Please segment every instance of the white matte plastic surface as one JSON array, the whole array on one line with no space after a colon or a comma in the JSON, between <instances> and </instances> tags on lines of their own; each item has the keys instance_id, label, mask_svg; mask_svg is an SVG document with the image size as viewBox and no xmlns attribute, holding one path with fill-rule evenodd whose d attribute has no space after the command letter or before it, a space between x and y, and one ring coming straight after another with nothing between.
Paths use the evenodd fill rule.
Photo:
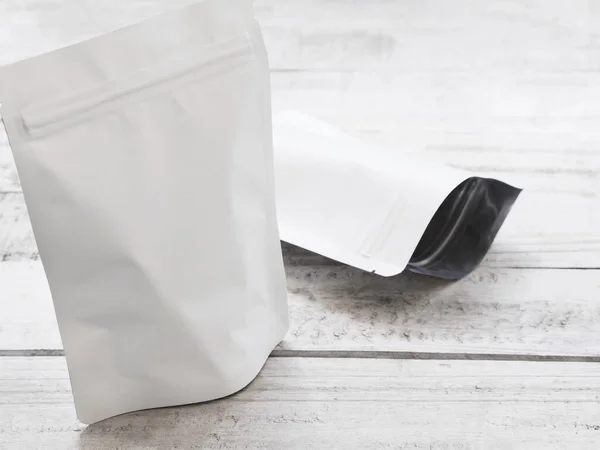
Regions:
<instances>
[{"instance_id":1,"label":"white matte plastic surface","mask_svg":"<svg viewBox=\"0 0 600 450\"><path fill-rule=\"evenodd\" d=\"M260 33L246 1L208 0L106 35L0 69L0 99L3 117L17 165L40 253L48 277L68 363L78 417L86 424L133 410L206 401L228 395L244 387L257 375L274 346L282 339L287 329L286 288L275 214L268 65Z\"/></svg>"},{"instance_id":2,"label":"white matte plastic surface","mask_svg":"<svg viewBox=\"0 0 600 450\"><path fill-rule=\"evenodd\" d=\"M296 111L285 111L277 114L274 120L276 190L279 231L282 240L349 265L385 276L396 275L405 269L426 228L439 206L453 189L471 176L467 173L421 158L369 144L354 138L324 122Z\"/></svg>"}]
</instances>

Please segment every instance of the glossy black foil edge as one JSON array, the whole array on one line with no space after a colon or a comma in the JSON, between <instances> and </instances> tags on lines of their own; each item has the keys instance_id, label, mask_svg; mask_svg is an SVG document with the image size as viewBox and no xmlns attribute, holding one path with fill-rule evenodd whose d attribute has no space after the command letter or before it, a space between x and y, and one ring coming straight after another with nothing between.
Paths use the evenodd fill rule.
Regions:
<instances>
[{"instance_id":1,"label":"glossy black foil edge","mask_svg":"<svg viewBox=\"0 0 600 450\"><path fill-rule=\"evenodd\" d=\"M464 181L451 192L437 210L421 238L407 268L416 273L448 279L459 279L471 273L480 263L488 252L497 234L522 190L495 179L473 177Z\"/></svg>"}]
</instances>

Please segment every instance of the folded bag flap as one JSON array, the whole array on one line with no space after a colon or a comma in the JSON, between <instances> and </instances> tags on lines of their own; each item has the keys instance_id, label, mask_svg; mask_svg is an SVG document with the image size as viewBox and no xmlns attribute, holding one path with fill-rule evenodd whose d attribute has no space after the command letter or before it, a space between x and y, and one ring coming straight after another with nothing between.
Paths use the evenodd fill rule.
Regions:
<instances>
[{"instance_id":1,"label":"folded bag flap","mask_svg":"<svg viewBox=\"0 0 600 450\"><path fill-rule=\"evenodd\" d=\"M140 23L97 38L93 38L84 42L0 68L0 103L11 108L21 109L30 106L52 102L58 97L67 96L71 93L91 90L100 85L111 82L146 67L154 66L161 61L172 59L176 55L186 51L222 43L240 35L241 30L247 30L252 11L241 6L241 0L206 0L187 7L184 14L180 11L171 11ZM230 3L230 7L224 7L223 2Z\"/></svg>"}]
</instances>

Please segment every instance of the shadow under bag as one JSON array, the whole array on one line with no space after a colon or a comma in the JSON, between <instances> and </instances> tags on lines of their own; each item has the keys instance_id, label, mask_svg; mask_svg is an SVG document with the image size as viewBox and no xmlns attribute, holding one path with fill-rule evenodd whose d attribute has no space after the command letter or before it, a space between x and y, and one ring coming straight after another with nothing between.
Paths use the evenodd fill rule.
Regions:
<instances>
[{"instance_id":1,"label":"shadow under bag","mask_svg":"<svg viewBox=\"0 0 600 450\"><path fill-rule=\"evenodd\" d=\"M285 280L275 214L269 77L266 53L248 1L209 0L76 45L0 68L0 97L3 118L12 147L39 250L51 291L68 364L78 417L87 424L127 411L205 401L229 395L247 385L258 373L274 346L282 339L288 327Z\"/></svg>"}]
</instances>

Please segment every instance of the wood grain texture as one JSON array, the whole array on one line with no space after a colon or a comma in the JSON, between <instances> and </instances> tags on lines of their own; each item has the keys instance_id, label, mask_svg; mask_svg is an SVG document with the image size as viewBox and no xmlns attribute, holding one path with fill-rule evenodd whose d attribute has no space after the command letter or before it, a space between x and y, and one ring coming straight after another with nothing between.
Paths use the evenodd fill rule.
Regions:
<instances>
[{"instance_id":1,"label":"wood grain texture","mask_svg":"<svg viewBox=\"0 0 600 450\"><path fill-rule=\"evenodd\" d=\"M55 450L203 448L210 449L241 448L280 449L312 448L479 449L499 450L575 448L579 450L596 450L600 428L600 365L583 363L565 364L525 362L458 361L454 362L291 358L271 358L255 381L244 390L226 399L203 404L133 413L106 420L86 428L76 421L65 363L63 357L39 358L2 358L3 369L0 373L0 449L15 450L37 448Z\"/></svg>"},{"instance_id":2,"label":"wood grain texture","mask_svg":"<svg viewBox=\"0 0 600 450\"><path fill-rule=\"evenodd\" d=\"M300 110L326 120L360 137L381 142L400 151L420 151L442 156L448 152L452 157L447 161L473 170L516 171L527 169L531 172L541 163L540 173L585 173L584 169L597 174L600 133L594 125L600 115L599 72L564 74L528 72L492 73L454 73L445 71L421 73L408 69L392 72L327 72L274 73L272 77L274 109L278 110L290 108Z\"/></svg>"},{"instance_id":3,"label":"wood grain texture","mask_svg":"<svg viewBox=\"0 0 600 450\"><path fill-rule=\"evenodd\" d=\"M597 192L600 131L595 125L600 117L600 3L581 0L570 2L539 0L479 2L472 0L459 0L455 2L419 1L259 0L257 4L273 69L277 72L273 77L275 109L295 108L330 121L353 133L376 139L401 151L427 152L449 163L484 172L524 174L514 180L529 189L532 172L549 172L556 177L562 175L574 182L593 179L586 192Z\"/></svg>"},{"instance_id":4,"label":"wood grain texture","mask_svg":"<svg viewBox=\"0 0 600 450\"><path fill-rule=\"evenodd\" d=\"M37 259L39 257L36 244L28 214L26 205L22 193L0 193L0 262L14 260L26 260Z\"/></svg>"},{"instance_id":5,"label":"wood grain texture","mask_svg":"<svg viewBox=\"0 0 600 450\"><path fill-rule=\"evenodd\" d=\"M4 192L20 192L21 188L14 161L5 131L2 125L0 125L0 194Z\"/></svg>"},{"instance_id":6,"label":"wood grain texture","mask_svg":"<svg viewBox=\"0 0 600 450\"><path fill-rule=\"evenodd\" d=\"M306 352L368 352L374 356L387 352L434 353L469 355L493 355L600 356L600 271L522 270L509 269L479 270L460 282L452 283L410 274L385 278L348 267L326 266L287 266L290 315L290 330L276 351L285 353ZM0 264L0 282L2 297L0 304L0 350L62 349L47 282L39 261L23 262L5 262Z\"/></svg>"},{"instance_id":7,"label":"wood grain texture","mask_svg":"<svg viewBox=\"0 0 600 450\"><path fill-rule=\"evenodd\" d=\"M460 70L557 71L555 72L600 70L600 58L597 52L600 47L600 4L584 0L577 0L567 3L556 0L536 0L479 2L475 0L460 0L452 2L407 0L399 2L384 0L363 1L331 0L258 0L256 3L267 40L271 44L269 48L275 69L338 69L351 70L398 69L455 71Z\"/></svg>"},{"instance_id":8,"label":"wood grain texture","mask_svg":"<svg viewBox=\"0 0 600 450\"><path fill-rule=\"evenodd\" d=\"M276 109L295 108L333 122L350 132L391 146L401 151L418 151L479 173L500 175L524 187L549 189L557 185L589 195L599 188L600 110L600 3L585 1L538 0L479 2L473 0L413 2L321 0L260 0L256 2L257 15L262 24L273 70L273 98ZM129 2L108 1L48 0L42 5L36 0L4 1L0 6L0 15L6 18L0 37L0 65L80 41L188 3L192 0L160 1L136 0ZM16 190L14 167L2 147L5 136L0 137L0 190ZM539 173L552 175L543 182L531 180Z\"/></svg>"},{"instance_id":9,"label":"wood grain texture","mask_svg":"<svg viewBox=\"0 0 600 450\"><path fill-rule=\"evenodd\" d=\"M423 71L499 71L589 72L600 70L600 4L585 0L574 0L567 3L559 0L536 0L479 2L475 0L459 0L452 2L407 0L400 2L384 0L256 0L256 11L268 44L272 67L276 70L378 70L383 69ZM130 2L79 0L11 0L0 3L0 15L5 18L0 34L2 46L0 64L5 64L89 38L193 2L193 0L134 0Z\"/></svg>"}]
</instances>

